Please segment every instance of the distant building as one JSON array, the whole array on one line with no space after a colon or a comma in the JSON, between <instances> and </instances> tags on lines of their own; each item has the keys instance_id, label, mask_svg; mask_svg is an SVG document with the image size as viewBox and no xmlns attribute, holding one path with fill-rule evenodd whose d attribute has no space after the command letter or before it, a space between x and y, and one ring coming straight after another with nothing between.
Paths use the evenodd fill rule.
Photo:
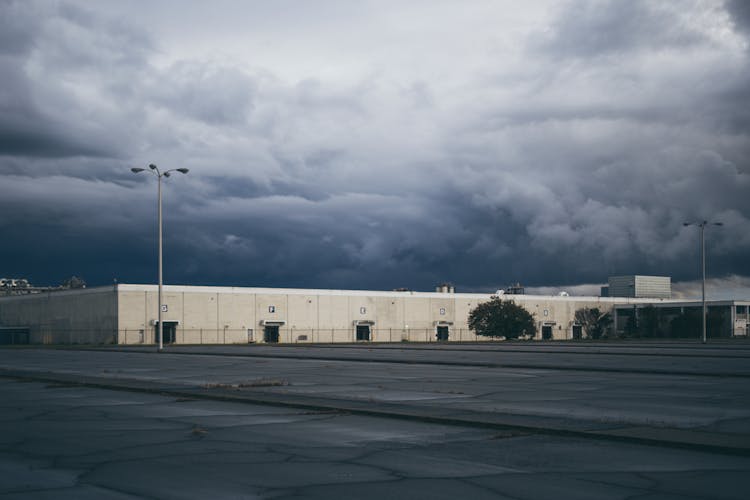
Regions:
<instances>
[{"instance_id":1,"label":"distant building","mask_svg":"<svg viewBox=\"0 0 750 500\"><path fill-rule=\"evenodd\" d=\"M671 278L664 276L651 276L630 275L626 276L613 276L608 278L608 297L650 298L671 299Z\"/></svg>"},{"instance_id":2,"label":"distant building","mask_svg":"<svg viewBox=\"0 0 750 500\"><path fill-rule=\"evenodd\" d=\"M629 304L615 304L613 312L614 334L619 337L658 338L700 338L702 305L700 301L668 301ZM734 300L716 300L707 302L707 338L747 337L750 333L750 301Z\"/></svg>"},{"instance_id":3,"label":"distant building","mask_svg":"<svg viewBox=\"0 0 750 500\"><path fill-rule=\"evenodd\" d=\"M26 278L0 278L0 294L9 295L32 293L35 289Z\"/></svg>"},{"instance_id":4,"label":"distant building","mask_svg":"<svg viewBox=\"0 0 750 500\"><path fill-rule=\"evenodd\" d=\"M518 282L516 282L516 283L509 286L504 290L504 294L517 295L525 295L525 288Z\"/></svg>"}]
</instances>

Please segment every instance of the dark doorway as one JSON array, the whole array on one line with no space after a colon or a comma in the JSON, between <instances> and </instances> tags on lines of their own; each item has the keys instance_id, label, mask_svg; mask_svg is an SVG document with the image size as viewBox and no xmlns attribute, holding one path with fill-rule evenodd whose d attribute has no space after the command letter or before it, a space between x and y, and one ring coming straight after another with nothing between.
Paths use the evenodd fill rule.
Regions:
<instances>
[{"instance_id":1,"label":"dark doorway","mask_svg":"<svg viewBox=\"0 0 750 500\"><path fill-rule=\"evenodd\" d=\"M543 325L542 328L542 339L545 340L551 340L552 338L552 328L554 328L550 325Z\"/></svg>"},{"instance_id":2,"label":"dark doorway","mask_svg":"<svg viewBox=\"0 0 750 500\"><path fill-rule=\"evenodd\" d=\"M370 341L370 325L356 325L356 341Z\"/></svg>"},{"instance_id":3,"label":"dark doorway","mask_svg":"<svg viewBox=\"0 0 750 500\"><path fill-rule=\"evenodd\" d=\"M582 339L582 326L580 325L573 325L572 330L572 337L574 340L578 340Z\"/></svg>"},{"instance_id":4,"label":"dark doorway","mask_svg":"<svg viewBox=\"0 0 750 500\"><path fill-rule=\"evenodd\" d=\"M279 343L279 325L266 325L264 328L264 342L269 343Z\"/></svg>"},{"instance_id":5,"label":"dark doorway","mask_svg":"<svg viewBox=\"0 0 750 500\"><path fill-rule=\"evenodd\" d=\"M0 327L0 344L6 345L23 344L29 344L29 329L25 327L14 328L12 327Z\"/></svg>"},{"instance_id":6,"label":"dark doorway","mask_svg":"<svg viewBox=\"0 0 750 500\"><path fill-rule=\"evenodd\" d=\"M175 343L176 337L176 329L178 322L174 321L163 321L162 338L162 344L171 344ZM159 343L159 330L158 321L154 326L154 343L157 344Z\"/></svg>"},{"instance_id":7,"label":"dark doorway","mask_svg":"<svg viewBox=\"0 0 750 500\"><path fill-rule=\"evenodd\" d=\"M449 327L447 326L437 326L437 328L436 337L438 341L448 341L449 337Z\"/></svg>"}]
</instances>

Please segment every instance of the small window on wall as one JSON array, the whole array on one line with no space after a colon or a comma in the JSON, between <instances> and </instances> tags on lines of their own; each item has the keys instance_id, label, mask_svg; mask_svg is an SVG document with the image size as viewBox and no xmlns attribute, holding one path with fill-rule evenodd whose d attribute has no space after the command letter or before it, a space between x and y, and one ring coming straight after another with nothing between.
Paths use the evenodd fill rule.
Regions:
<instances>
[{"instance_id":1,"label":"small window on wall","mask_svg":"<svg viewBox=\"0 0 750 500\"><path fill-rule=\"evenodd\" d=\"M739 305L737 306L736 307L736 314L739 315L745 315L747 312L747 306Z\"/></svg>"},{"instance_id":2,"label":"small window on wall","mask_svg":"<svg viewBox=\"0 0 750 500\"><path fill-rule=\"evenodd\" d=\"M441 315L445 315L446 311L445 308L440 308L439 313Z\"/></svg>"},{"instance_id":3,"label":"small window on wall","mask_svg":"<svg viewBox=\"0 0 750 500\"><path fill-rule=\"evenodd\" d=\"M271 313L275 313L275 306L271 305L268 308L268 312Z\"/></svg>"},{"instance_id":4,"label":"small window on wall","mask_svg":"<svg viewBox=\"0 0 750 500\"><path fill-rule=\"evenodd\" d=\"M366 307L360 307L360 314L366 314Z\"/></svg>"}]
</instances>

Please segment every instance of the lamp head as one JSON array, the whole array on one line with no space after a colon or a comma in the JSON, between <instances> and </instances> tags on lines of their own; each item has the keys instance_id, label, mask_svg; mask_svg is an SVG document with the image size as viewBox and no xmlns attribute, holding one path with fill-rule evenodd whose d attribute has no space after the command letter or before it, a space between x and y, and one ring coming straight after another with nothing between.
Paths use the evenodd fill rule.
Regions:
<instances>
[{"instance_id":1,"label":"lamp head","mask_svg":"<svg viewBox=\"0 0 750 500\"><path fill-rule=\"evenodd\" d=\"M179 168L175 170L183 174L187 174L189 171L189 169L187 168Z\"/></svg>"},{"instance_id":2,"label":"lamp head","mask_svg":"<svg viewBox=\"0 0 750 500\"><path fill-rule=\"evenodd\" d=\"M165 177L170 177L170 172L166 171L168 172L164 172L162 175Z\"/></svg>"},{"instance_id":3,"label":"lamp head","mask_svg":"<svg viewBox=\"0 0 750 500\"><path fill-rule=\"evenodd\" d=\"M152 170L156 170L157 168L158 167L154 164L149 164L149 168Z\"/></svg>"},{"instance_id":4,"label":"lamp head","mask_svg":"<svg viewBox=\"0 0 750 500\"><path fill-rule=\"evenodd\" d=\"M145 170L144 168L133 167L132 169L131 167L131 172L136 173L137 173L141 172Z\"/></svg>"}]
</instances>

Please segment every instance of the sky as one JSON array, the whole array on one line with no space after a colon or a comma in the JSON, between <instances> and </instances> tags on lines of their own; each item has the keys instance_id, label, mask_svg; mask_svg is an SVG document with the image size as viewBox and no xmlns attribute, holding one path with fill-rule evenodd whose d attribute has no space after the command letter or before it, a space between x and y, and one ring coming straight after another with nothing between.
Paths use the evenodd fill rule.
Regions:
<instances>
[{"instance_id":1,"label":"sky","mask_svg":"<svg viewBox=\"0 0 750 500\"><path fill-rule=\"evenodd\" d=\"M699 276L699 229L682 223L706 220L724 223L706 228L708 271L718 292L750 297L750 2L725 0L415 1L364 0L274 1L0 1L0 274L47 286L78 275L91 285L156 282L156 176L131 173L130 167L190 168L189 174L164 178L164 280L176 284L363 289L429 289L451 281L459 291L492 291L518 281L531 289L590 290L613 274L665 274L688 290Z\"/></svg>"}]
</instances>

